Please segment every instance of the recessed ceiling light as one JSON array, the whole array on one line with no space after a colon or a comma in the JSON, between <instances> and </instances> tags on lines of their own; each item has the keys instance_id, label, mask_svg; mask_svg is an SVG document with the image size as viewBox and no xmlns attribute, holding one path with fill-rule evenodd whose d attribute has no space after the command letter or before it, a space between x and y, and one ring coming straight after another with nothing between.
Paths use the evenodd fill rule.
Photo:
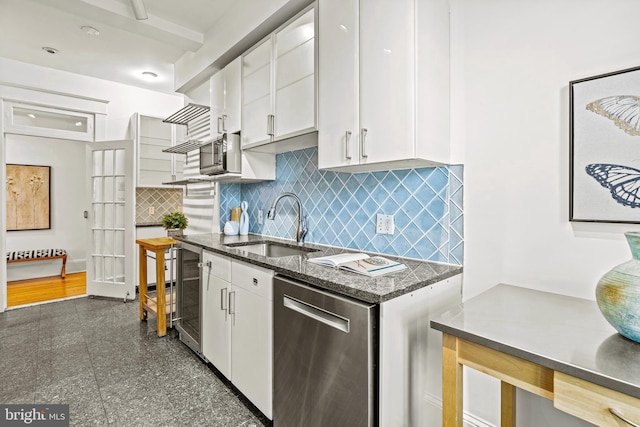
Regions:
<instances>
[{"instance_id":1,"label":"recessed ceiling light","mask_svg":"<svg viewBox=\"0 0 640 427\"><path fill-rule=\"evenodd\" d=\"M96 37L100 35L100 31L97 29L91 26L83 26L82 25L81 30L90 36L96 36Z\"/></svg>"},{"instance_id":2,"label":"recessed ceiling light","mask_svg":"<svg viewBox=\"0 0 640 427\"><path fill-rule=\"evenodd\" d=\"M35 119L36 117L34 114L30 113L29 113L26 115L32 119Z\"/></svg>"},{"instance_id":3,"label":"recessed ceiling light","mask_svg":"<svg viewBox=\"0 0 640 427\"><path fill-rule=\"evenodd\" d=\"M143 77L148 80L152 80L158 77L158 74L155 73L150 71L146 71L142 72L142 74Z\"/></svg>"},{"instance_id":4,"label":"recessed ceiling light","mask_svg":"<svg viewBox=\"0 0 640 427\"><path fill-rule=\"evenodd\" d=\"M75 126L79 127L82 126L82 122L80 121L79 121L75 123Z\"/></svg>"},{"instance_id":5,"label":"recessed ceiling light","mask_svg":"<svg viewBox=\"0 0 640 427\"><path fill-rule=\"evenodd\" d=\"M42 51L43 50L48 53L54 55L52 54L57 54L59 51L56 49L52 47L48 47L44 46L46 47L42 47Z\"/></svg>"}]
</instances>

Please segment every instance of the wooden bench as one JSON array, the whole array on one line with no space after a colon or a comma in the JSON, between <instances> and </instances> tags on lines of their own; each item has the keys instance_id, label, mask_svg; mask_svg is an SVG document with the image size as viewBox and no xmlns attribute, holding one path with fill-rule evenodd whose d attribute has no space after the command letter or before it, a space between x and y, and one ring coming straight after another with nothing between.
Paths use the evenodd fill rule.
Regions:
<instances>
[{"instance_id":1,"label":"wooden bench","mask_svg":"<svg viewBox=\"0 0 640 427\"><path fill-rule=\"evenodd\" d=\"M6 259L7 264L12 263L35 261L58 259L62 259L61 277L66 278L66 270L67 252L63 249L38 249L40 250L17 251L7 252Z\"/></svg>"}]
</instances>

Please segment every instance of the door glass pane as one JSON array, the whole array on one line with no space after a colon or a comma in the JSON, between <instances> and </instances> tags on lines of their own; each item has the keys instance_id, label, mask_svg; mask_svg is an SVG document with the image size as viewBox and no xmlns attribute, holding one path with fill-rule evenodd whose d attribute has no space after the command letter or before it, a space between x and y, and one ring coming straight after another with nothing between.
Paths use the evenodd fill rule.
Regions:
<instances>
[{"instance_id":1,"label":"door glass pane","mask_svg":"<svg viewBox=\"0 0 640 427\"><path fill-rule=\"evenodd\" d=\"M125 175L125 150L121 149L119 149L115 151L115 175Z\"/></svg>"},{"instance_id":2,"label":"door glass pane","mask_svg":"<svg viewBox=\"0 0 640 427\"><path fill-rule=\"evenodd\" d=\"M102 175L103 168L102 165L103 161L102 151L93 151L93 174L94 176L98 176Z\"/></svg>"},{"instance_id":3,"label":"door glass pane","mask_svg":"<svg viewBox=\"0 0 640 427\"><path fill-rule=\"evenodd\" d=\"M108 203L104 205L104 227L102 228L109 229L113 229L114 227L114 218L115 214L114 209L114 205L110 203Z\"/></svg>"},{"instance_id":4,"label":"door glass pane","mask_svg":"<svg viewBox=\"0 0 640 427\"><path fill-rule=\"evenodd\" d=\"M113 257L109 257L107 256L105 257L104 258L104 280L107 281L113 281L114 279L114 266Z\"/></svg>"},{"instance_id":5,"label":"door glass pane","mask_svg":"<svg viewBox=\"0 0 640 427\"><path fill-rule=\"evenodd\" d=\"M93 257L94 269L94 278L99 281L102 281L104 277L103 272L103 260L101 256L95 256Z\"/></svg>"},{"instance_id":6,"label":"door glass pane","mask_svg":"<svg viewBox=\"0 0 640 427\"><path fill-rule=\"evenodd\" d=\"M92 235L93 233L93 242L92 253L95 254L100 254L102 250L103 242L104 231L100 230L93 230Z\"/></svg>"},{"instance_id":7,"label":"door glass pane","mask_svg":"<svg viewBox=\"0 0 640 427\"><path fill-rule=\"evenodd\" d=\"M118 231L115 231L115 255L119 255L121 256L125 255L124 231L120 230L116 230Z\"/></svg>"},{"instance_id":8,"label":"door glass pane","mask_svg":"<svg viewBox=\"0 0 640 427\"><path fill-rule=\"evenodd\" d=\"M114 259L115 263L115 272L116 276L115 281L119 283L124 283L125 260L125 258L119 257L121 258L116 258Z\"/></svg>"},{"instance_id":9,"label":"door glass pane","mask_svg":"<svg viewBox=\"0 0 640 427\"><path fill-rule=\"evenodd\" d=\"M93 205L93 220L92 227L95 228L103 228L104 221L103 218L103 204L97 203Z\"/></svg>"},{"instance_id":10,"label":"door glass pane","mask_svg":"<svg viewBox=\"0 0 640 427\"><path fill-rule=\"evenodd\" d=\"M102 201L103 199L103 179L100 177L97 177L93 178L93 184L92 201Z\"/></svg>"},{"instance_id":11,"label":"door glass pane","mask_svg":"<svg viewBox=\"0 0 640 427\"><path fill-rule=\"evenodd\" d=\"M104 233L104 244L103 248L102 253L106 255L113 255L114 253L114 231L110 230L105 230Z\"/></svg>"},{"instance_id":12,"label":"door glass pane","mask_svg":"<svg viewBox=\"0 0 640 427\"><path fill-rule=\"evenodd\" d=\"M112 177L104 177L104 190L103 199L101 200L108 202L113 202L114 200L114 178Z\"/></svg>"},{"instance_id":13,"label":"door glass pane","mask_svg":"<svg viewBox=\"0 0 640 427\"><path fill-rule=\"evenodd\" d=\"M124 204L119 203L115 205L115 221L114 228L119 229L121 229L125 227L124 222Z\"/></svg>"},{"instance_id":14,"label":"door glass pane","mask_svg":"<svg viewBox=\"0 0 640 427\"><path fill-rule=\"evenodd\" d=\"M115 201L121 202L125 201L125 178L120 176L115 178Z\"/></svg>"},{"instance_id":15,"label":"door glass pane","mask_svg":"<svg viewBox=\"0 0 640 427\"><path fill-rule=\"evenodd\" d=\"M114 173L114 150L104 150L104 175L106 176L115 174Z\"/></svg>"}]
</instances>

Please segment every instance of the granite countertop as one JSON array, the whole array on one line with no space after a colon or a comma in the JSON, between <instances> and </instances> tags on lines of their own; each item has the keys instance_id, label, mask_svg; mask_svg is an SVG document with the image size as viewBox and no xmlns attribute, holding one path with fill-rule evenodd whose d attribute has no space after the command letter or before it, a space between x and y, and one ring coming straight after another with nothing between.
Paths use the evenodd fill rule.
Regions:
<instances>
[{"instance_id":1,"label":"granite countertop","mask_svg":"<svg viewBox=\"0 0 640 427\"><path fill-rule=\"evenodd\" d=\"M362 252L347 249L310 243L298 243L288 240L252 234L245 236L226 236L222 234L205 234L201 235L186 235L175 239L201 247L208 250L253 264L330 291L371 303L380 303L462 273L462 266L407 259L384 255L386 258L398 260L408 267L404 270L373 278L307 262L308 258L351 252ZM294 247L298 246L318 250L307 254L282 257L267 257L243 251L241 247L229 247L224 244L247 242L257 242L270 241Z\"/></svg>"},{"instance_id":2,"label":"granite countertop","mask_svg":"<svg viewBox=\"0 0 640 427\"><path fill-rule=\"evenodd\" d=\"M594 301L508 285L500 284L456 307L444 313L438 318L431 321L431 327L454 336L530 361L537 364L640 399L640 344L622 337L603 317Z\"/></svg>"}]
</instances>

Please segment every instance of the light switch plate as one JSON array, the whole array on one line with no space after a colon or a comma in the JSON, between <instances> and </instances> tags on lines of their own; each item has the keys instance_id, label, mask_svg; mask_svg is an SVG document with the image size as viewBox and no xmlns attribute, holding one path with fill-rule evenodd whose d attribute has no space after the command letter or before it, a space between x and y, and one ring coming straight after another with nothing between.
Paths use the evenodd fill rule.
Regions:
<instances>
[{"instance_id":1,"label":"light switch plate","mask_svg":"<svg viewBox=\"0 0 640 427\"><path fill-rule=\"evenodd\" d=\"M260 209L258 211L258 224L261 225L263 224L263 211L264 210Z\"/></svg>"},{"instance_id":2,"label":"light switch plate","mask_svg":"<svg viewBox=\"0 0 640 427\"><path fill-rule=\"evenodd\" d=\"M154 206L150 206L148 209L148 214L150 215L154 215L155 213L155 208Z\"/></svg>"}]
</instances>

